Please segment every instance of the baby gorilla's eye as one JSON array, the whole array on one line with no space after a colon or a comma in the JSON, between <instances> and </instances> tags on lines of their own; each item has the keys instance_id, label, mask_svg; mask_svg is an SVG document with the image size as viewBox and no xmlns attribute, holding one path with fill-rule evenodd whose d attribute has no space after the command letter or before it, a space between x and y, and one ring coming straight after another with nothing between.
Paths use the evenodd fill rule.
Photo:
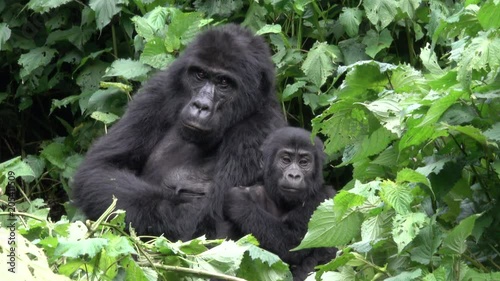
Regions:
<instances>
[{"instance_id":1,"label":"baby gorilla's eye","mask_svg":"<svg viewBox=\"0 0 500 281\"><path fill-rule=\"evenodd\" d=\"M291 162L291 158L287 156L283 156L281 159L282 163L286 164L290 164Z\"/></svg>"},{"instance_id":2,"label":"baby gorilla's eye","mask_svg":"<svg viewBox=\"0 0 500 281\"><path fill-rule=\"evenodd\" d=\"M309 162L307 159L302 159L299 161L299 165L303 167L304 167L308 166Z\"/></svg>"}]
</instances>

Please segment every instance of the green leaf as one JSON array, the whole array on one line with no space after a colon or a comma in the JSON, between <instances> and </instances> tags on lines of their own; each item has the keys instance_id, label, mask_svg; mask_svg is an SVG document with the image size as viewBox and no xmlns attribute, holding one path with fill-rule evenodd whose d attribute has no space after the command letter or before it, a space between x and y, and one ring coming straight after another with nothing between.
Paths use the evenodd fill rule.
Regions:
<instances>
[{"instance_id":1,"label":"green leaf","mask_svg":"<svg viewBox=\"0 0 500 281\"><path fill-rule=\"evenodd\" d=\"M277 24L266 24L256 32L257 35L270 34L268 33L277 34L281 33L281 25Z\"/></svg>"},{"instance_id":2,"label":"green leaf","mask_svg":"<svg viewBox=\"0 0 500 281\"><path fill-rule=\"evenodd\" d=\"M85 255L88 255L91 259L96 255L108 244L108 240L103 238L89 238L84 240L74 241L69 240L64 238L60 238L59 243L54 253L54 257L57 258L62 256L72 258L80 258Z\"/></svg>"},{"instance_id":3,"label":"green leaf","mask_svg":"<svg viewBox=\"0 0 500 281\"><path fill-rule=\"evenodd\" d=\"M0 23L0 51L4 49L4 45L10 37L11 35L11 29L9 28L7 23Z\"/></svg>"},{"instance_id":4,"label":"green leaf","mask_svg":"<svg viewBox=\"0 0 500 281\"><path fill-rule=\"evenodd\" d=\"M401 253L406 246L418 235L420 231L426 224L428 220L426 215L423 213L409 213L402 215L397 213L393 220L393 228L392 232L394 241L397 245L398 249L398 253Z\"/></svg>"},{"instance_id":5,"label":"green leaf","mask_svg":"<svg viewBox=\"0 0 500 281\"><path fill-rule=\"evenodd\" d=\"M428 42L425 47L421 48L420 54L419 56L422 63L427 70L431 73L437 75L444 75L446 71L442 70L442 69L438 62L438 58L433 50L431 50L431 46Z\"/></svg>"},{"instance_id":6,"label":"green leaf","mask_svg":"<svg viewBox=\"0 0 500 281\"><path fill-rule=\"evenodd\" d=\"M56 8L67 3L72 2L72 0L30 0L27 5L28 7L29 8L38 13L44 13L49 12L50 9Z\"/></svg>"},{"instance_id":7,"label":"green leaf","mask_svg":"<svg viewBox=\"0 0 500 281\"><path fill-rule=\"evenodd\" d=\"M500 13L500 3L497 1L489 0L483 5L482 5L477 15L478 20L482 27L486 30L491 28L492 29L496 29L500 28L500 17L498 16Z\"/></svg>"},{"instance_id":8,"label":"green leaf","mask_svg":"<svg viewBox=\"0 0 500 281\"><path fill-rule=\"evenodd\" d=\"M163 69L167 67L174 59L172 55L167 54L167 51L165 47L164 42L161 38L156 37L149 41L148 41L144 47L144 49L140 56L140 62L147 64L155 68L159 69Z\"/></svg>"},{"instance_id":9,"label":"green leaf","mask_svg":"<svg viewBox=\"0 0 500 281\"><path fill-rule=\"evenodd\" d=\"M378 239L383 238L390 228L390 224L392 217L387 212L365 219L361 226L361 235L362 241L375 241Z\"/></svg>"},{"instance_id":10,"label":"green leaf","mask_svg":"<svg viewBox=\"0 0 500 281\"><path fill-rule=\"evenodd\" d=\"M68 151L68 148L63 143L53 142L48 145L41 150L41 155L51 163L61 169L65 169L65 162Z\"/></svg>"},{"instance_id":11,"label":"green leaf","mask_svg":"<svg viewBox=\"0 0 500 281\"><path fill-rule=\"evenodd\" d=\"M413 244L415 247L411 249L411 254L410 256L411 260L420 263L424 265L429 265L433 262L434 256L437 252L439 247L441 244L443 235L438 226L433 223L421 229L418 235L415 239Z\"/></svg>"},{"instance_id":12,"label":"green leaf","mask_svg":"<svg viewBox=\"0 0 500 281\"><path fill-rule=\"evenodd\" d=\"M427 186L427 187L431 187L431 184L429 180L426 176L421 173L408 168L403 168L402 170L398 171L396 179L396 183L402 183L406 182L415 183L421 183Z\"/></svg>"},{"instance_id":13,"label":"green leaf","mask_svg":"<svg viewBox=\"0 0 500 281\"><path fill-rule=\"evenodd\" d=\"M358 35L359 26L362 20L363 15L363 11L357 8L358 7L352 8L343 7L342 12L339 17L339 21L344 28L349 37L353 37L357 35Z\"/></svg>"},{"instance_id":14,"label":"green leaf","mask_svg":"<svg viewBox=\"0 0 500 281\"><path fill-rule=\"evenodd\" d=\"M196 10L205 13L209 17L217 16L221 18L226 18L230 16L237 11L239 11L243 6L243 0L230 0L232 1L226 0L197 0L193 3L196 9Z\"/></svg>"},{"instance_id":15,"label":"green leaf","mask_svg":"<svg viewBox=\"0 0 500 281\"><path fill-rule=\"evenodd\" d=\"M490 30L487 32L479 32L477 36L472 39L470 44L466 46L458 63L458 78L460 82L462 79L466 79L469 74L472 70L481 70L498 69L500 66L500 37L494 33L497 31Z\"/></svg>"},{"instance_id":16,"label":"green leaf","mask_svg":"<svg viewBox=\"0 0 500 281\"><path fill-rule=\"evenodd\" d=\"M466 241L467 237L471 235L476 220L480 215L475 214L464 219L454 228L447 234L443 241L443 246L440 252L444 254L458 254L458 255L462 254L466 251L467 247Z\"/></svg>"},{"instance_id":17,"label":"green leaf","mask_svg":"<svg viewBox=\"0 0 500 281\"><path fill-rule=\"evenodd\" d=\"M0 163L0 193L5 194L1 191L6 189L5 188L9 182L9 177L15 177L13 178L22 177L35 177L35 174L32 168L28 164L23 161L20 156L19 156L2 163Z\"/></svg>"},{"instance_id":18,"label":"green leaf","mask_svg":"<svg viewBox=\"0 0 500 281\"><path fill-rule=\"evenodd\" d=\"M112 17L122 11L122 5L128 5L128 0L89 0L89 6L95 11L96 15L96 23L97 27L101 30L110 23Z\"/></svg>"},{"instance_id":19,"label":"green leaf","mask_svg":"<svg viewBox=\"0 0 500 281\"><path fill-rule=\"evenodd\" d=\"M292 98L296 96L294 94L298 92L298 90L306 85L306 82L304 81L298 81L292 84L288 84L284 90L282 94L281 100L284 101L288 101L292 99Z\"/></svg>"},{"instance_id":20,"label":"green leaf","mask_svg":"<svg viewBox=\"0 0 500 281\"><path fill-rule=\"evenodd\" d=\"M308 226L308 231L299 246L298 246L293 250L298 250L307 248L322 247L332 247L346 245L353 239L359 235L363 218L361 214L357 212L353 212L340 218L336 213L333 212L333 200L330 199L322 203L313 214Z\"/></svg>"},{"instance_id":21,"label":"green leaf","mask_svg":"<svg viewBox=\"0 0 500 281\"><path fill-rule=\"evenodd\" d=\"M416 126L418 128L424 128L434 124L449 107L454 103L462 96L463 92L456 90L452 90L441 98L433 102L426 115L424 119L421 123Z\"/></svg>"},{"instance_id":22,"label":"green leaf","mask_svg":"<svg viewBox=\"0 0 500 281\"><path fill-rule=\"evenodd\" d=\"M137 16L135 16L131 19L135 26L135 29L139 36L143 37L146 41L152 40L155 36L155 32L156 32L153 26L149 23L147 19Z\"/></svg>"},{"instance_id":23,"label":"green leaf","mask_svg":"<svg viewBox=\"0 0 500 281\"><path fill-rule=\"evenodd\" d=\"M397 184L391 181L383 181L381 184L381 192L380 196L387 204L395 209L396 213L403 215L410 213L410 205L413 200L413 197L410 189L407 185Z\"/></svg>"},{"instance_id":24,"label":"green leaf","mask_svg":"<svg viewBox=\"0 0 500 281\"><path fill-rule=\"evenodd\" d=\"M31 50L27 53L20 56L18 62L23 68L20 72L21 77L24 81L36 68L48 65L54 57L57 52L57 50L46 47L40 47Z\"/></svg>"},{"instance_id":25,"label":"green leaf","mask_svg":"<svg viewBox=\"0 0 500 281\"><path fill-rule=\"evenodd\" d=\"M132 246L131 243L126 237L122 236L108 235L110 236L106 237L108 239L108 243L105 248L107 253L109 256L114 258L118 257L122 255L134 254L136 255L137 254L135 250Z\"/></svg>"},{"instance_id":26,"label":"green leaf","mask_svg":"<svg viewBox=\"0 0 500 281\"><path fill-rule=\"evenodd\" d=\"M422 276L422 270L420 269L416 269L416 270L409 272L408 271L404 271L395 276L388 278L385 279L385 281L407 281L414 280Z\"/></svg>"},{"instance_id":27,"label":"green leaf","mask_svg":"<svg viewBox=\"0 0 500 281\"><path fill-rule=\"evenodd\" d=\"M383 29L380 34L373 30L369 30L364 38L363 37L362 43L367 46L366 49L366 54L373 58L383 49L387 49L391 46L393 39L390 33L387 29Z\"/></svg>"},{"instance_id":28,"label":"green leaf","mask_svg":"<svg viewBox=\"0 0 500 281\"><path fill-rule=\"evenodd\" d=\"M106 70L104 77L116 77L114 76L122 77L129 80L141 81L144 80L151 69L150 67L140 62L129 59L118 59L113 62Z\"/></svg>"},{"instance_id":29,"label":"green leaf","mask_svg":"<svg viewBox=\"0 0 500 281\"><path fill-rule=\"evenodd\" d=\"M116 115L111 113L107 113L96 111L91 114L91 118L92 118L98 121L102 122L106 125L112 124L113 123L119 119L120 119L120 117Z\"/></svg>"},{"instance_id":30,"label":"green leaf","mask_svg":"<svg viewBox=\"0 0 500 281\"><path fill-rule=\"evenodd\" d=\"M472 138L481 144L485 146L487 145L486 137L485 137L479 129L469 125L467 126L447 126L448 129L452 132L458 132L468 136Z\"/></svg>"},{"instance_id":31,"label":"green leaf","mask_svg":"<svg viewBox=\"0 0 500 281\"><path fill-rule=\"evenodd\" d=\"M362 2L365 9L367 17L373 25L377 26L377 30L381 30L388 26L395 18L396 14L397 14L398 2L390 0L366 0Z\"/></svg>"},{"instance_id":32,"label":"green leaf","mask_svg":"<svg viewBox=\"0 0 500 281\"><path fill-rule=\"evenodd\" d=\"M495 141L500 141L500 122L493 124L493 126L489 129L485 131L484 131L483 135L487 137L489 139Z\"/></svg>"},{"instance_id":33,"label":"green leaf","mask_svg":"<svg viewBox=\"0 0 500 281\"><path fill-rule=\"evenodd\" d=\"M340 55L340 51L337 46L329 45L325 42L315 42L315 43L308 53L301 67L304 72L310 81L319 88L326 82L327 77L332 75L335 65L335 61Z\"/></svg>"},{"instance_id":34,"label":"green leaf","mask_svg":"<svg viewBox=\"0 0 500 281\"><path fill-rule=\"evenodd\" d=\"M166 27L167 18L169 14L169 8L164 7L160 6L158 6L154 8L154 9L144 16L151 27L156 31L162 30Z\"/></svg>"}]
</instances>

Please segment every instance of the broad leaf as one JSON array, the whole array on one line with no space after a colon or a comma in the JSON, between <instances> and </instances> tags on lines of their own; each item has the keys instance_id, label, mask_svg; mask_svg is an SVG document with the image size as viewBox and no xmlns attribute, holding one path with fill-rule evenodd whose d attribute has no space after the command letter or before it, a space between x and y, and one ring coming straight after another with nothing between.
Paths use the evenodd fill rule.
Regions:
<instances>
[{"instance_id":1,"label":"broad leaf","mask_svg":"<svg viewBox=\"0 0 500 281\"><path fill-rule=\"evenodd\" d=\"M466 251L467 247L466 241L467 237L471 235L475 222L479 215L472 215L463 220L454 228L447 234L443 241L443 246L440 252L444 254L458 254L458 255L462 254Z\"/></svg>"},{"instance_id":2,"label":"broad leaf","mask_svg":"<svg viewBox=\"0 0 500 281\"><path fill-rule=\"evenodd\" d=\"M310 81L319 88L326 82L327 77L332 75L335 65L335 61L340 57L340 51L337 46L329 45L325 42L316 42L313 46L308 53L306 58L301 67L304 72Z\"/></svg>"},{"instance_id":3,"label":"broad leaf","mask_svg":"<svg viewBox=\"0 0 500 281\"><path fill-rule=\"evenodd\" d=\"M122 77L129 80L133 80L140 81L144 80L151 69L150 67L140 62L129 59L118 59L113 62L108 68L105 73L104 77L112 77L117 76Z\"/></svg>"},{"instance_id":4,"label":"broad leaf","mask_svg":"<svg viewBox=\"0 0 500 281\"><path fill-rule=\"evenodd\" d=\"M347 34L351 37L358 35L358 32L359 26L362 20L363 15L363 11L357 8L358 7L352 8L343 7L342 12L339 17L339 22L341 23L345 30Z\"/></svg>"},{"instance_id":5,"label":"broad leaf","mask_svg":"<svg viewBox=\"0 0 500 281\"><path fill-rule=\"evenodd\" d=\"M406 246L417 236L422 228L427 224L428 220L427 216L422 213L410 213L403 215L398 214L394 217L393 224L393 228L392 232L394 241L397 245L398 249L398 253L401 253Z\"/></svg>"},{"instance_id":6,"label":"broad leaf","mask_svg":"<svg viewBox=\"0 0 500 281\"><path fill-rule=\"evenodd\" d=\"M89 6L95 11L96 15L96 23L97 27L101 30L110 23L112 17L117 14L121 11L121 6L127 4L129 0L89 0Z\"/></svg>"}]
</instances>

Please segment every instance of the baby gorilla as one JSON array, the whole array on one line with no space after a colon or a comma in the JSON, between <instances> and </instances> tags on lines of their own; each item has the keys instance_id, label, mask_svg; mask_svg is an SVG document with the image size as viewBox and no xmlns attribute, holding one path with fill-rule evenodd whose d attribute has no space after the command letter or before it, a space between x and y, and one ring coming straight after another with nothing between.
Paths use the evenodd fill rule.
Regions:
<instances>
[{"instance_id":1,"label":"baby gorilla","mask_svg":"<svg viewBox=\"0 0 500 281\"><path fill-rule=\"evenodd\" d=\"M260 242L261 247L274 253L290 265L294 280L304 280L317 264L328 261L334 257L336 250L332 248L310 249L295 251L289 251L300 243L307 231L308 222L312 214L321 202L333 196L335 192L331 187L323 187L323 181L322 168L325 156L322 142L316 137L312 143L309 132L299 128L286 127L277 130L268 136L262 146L264 164L263 169L263 184L249 187L234 187L227 192L224 208L225 214L230 222L228 236L233 239L239 238L251 232Z\"/></svg>"}]
</instances>

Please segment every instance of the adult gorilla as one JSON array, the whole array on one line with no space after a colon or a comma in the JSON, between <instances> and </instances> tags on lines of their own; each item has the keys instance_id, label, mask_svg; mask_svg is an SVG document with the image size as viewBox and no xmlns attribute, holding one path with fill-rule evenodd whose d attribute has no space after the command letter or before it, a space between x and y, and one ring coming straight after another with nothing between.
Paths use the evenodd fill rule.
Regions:
<instances>
[{"instance_id":1,"label":"adult gorilla","mask_svg":"<svg viewBox=\"0 0 500 281\"><path fill-rule=\"evenodd\" d=\"M261 157L259 147L270 132L285 124L274 90L274 67L271 61L268 46L262 38L254 35L244 28L232 24L208 30L197 37L177 60L165 71L160 72L143 86L120 121L112 127L108 134L99 139L88 152L85 160L74 177L72 198L90 219L97 219L110 204L114 195L118 199L117 207L126 210L126 220L140 234L158 235L163 234L168 238L186 240L202 234L213 237L216 232L213 218L221 218L225 191L232 186L253 184L258 176Z\"/></svg>"},{"instance_id":2,"label":"adult gorilla","mask_svg":"<svg viewBox=\"0 0 500 281\"><path fill-rule=\"evenodd\" d=\"M264 162L263 184L250 187L236 187L229 189L224 208L229 221L225 226L229 237L235 239L251 232L259 240L261 247L278 255L281 259L289 264L295 280L304 280L309 272L313 271L315 265L331 260L336 254L336 248L328 248L308 249L290 252L290 250L298 245L306 233L309 219L320 203L336 194L330 186L323 186L322 168L324 160L323 144L317 137L312 144L309 131L298 128L286 127L277 130L268 136L262 147Z\"/></svg>"}]
</instances>

